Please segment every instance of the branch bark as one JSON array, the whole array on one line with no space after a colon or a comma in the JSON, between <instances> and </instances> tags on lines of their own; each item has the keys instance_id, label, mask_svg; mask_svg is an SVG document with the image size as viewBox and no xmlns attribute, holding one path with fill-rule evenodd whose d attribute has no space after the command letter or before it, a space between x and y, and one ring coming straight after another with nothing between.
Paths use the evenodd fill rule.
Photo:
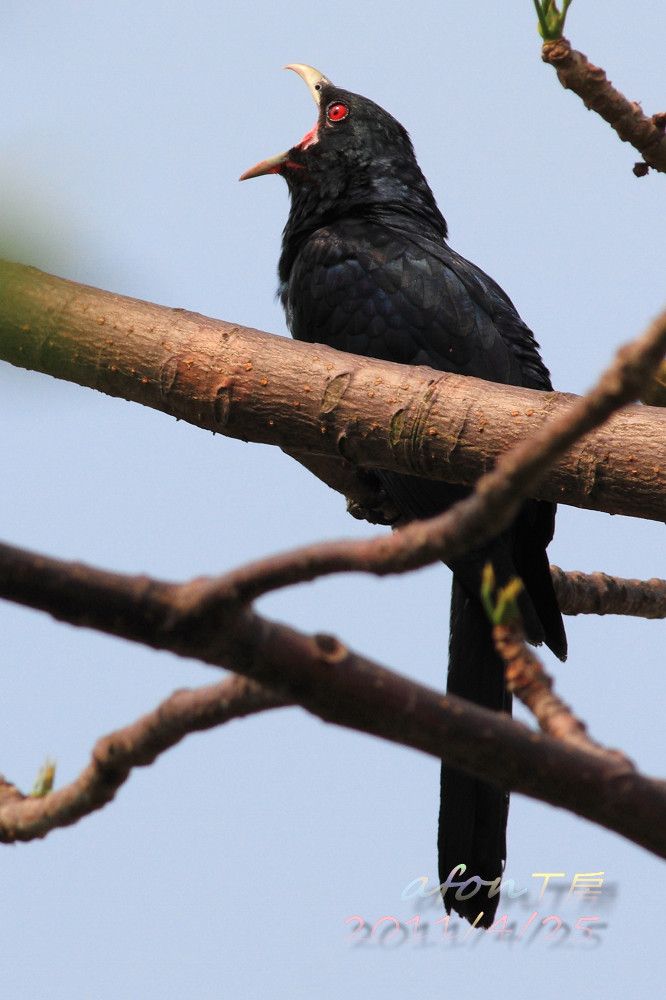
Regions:
<instances>
[{"instance_id":1,"label":"branch bark","mask_svg":"<svg viewBox=\"0 0 666 1000\"><path fill-rule=\"evenodd\" d=\"M333 572L358 569L376 573L399 572L458 554L501 529L546 471L578 438L601 424L615 410L637 396L666 351L666 313L636 342L622 349L593 390L498 460L496 468L481 478L471 496L437 518L405 526L392 535L367 542L323 544L261 562L221 578L178 585L108 573L0 546L0 596L49 612L62 621L87 626L239 672L275 692L278 700L295 700L323 718L441 756L455 765L496 783L587 815L666 857L666 837L661 820L666 814L666 785L640 776L626 759L582 751L544 737L545 745L525 728L499 715L421 687L349 651L339 640L329 636L307 636L257 616L247 602L271 589ZM15 820L0 837L30 836ZM347 381L342 391L335 390L332 413L349 386ZM9 792L8 809L24 806ZM65 821L74 808L71 799L63 806ZM589 807L590 783L594 808Z\"/></svg>"},{"instance_id":2,"label":"branch bark","mask_svg":"<svg viewBox=\"0 0 666 1000\"><path fill-rule=\"evenodd\" d=\"M545 41L542 47L542 59L555 68L559 80L563 87L574 91L583 101L586 107L594 111L610 124L622 141L628 142L642 155L644 163L661 172L666 172L666 114L660 113L649 117L644 114L639 104L629 100L610 83L603 69L590 63L585 55L573 49L569 41L563 37L558 39ZM639 165L633 170L639 176L647 172L647 167Z\"/></svg>"},{"instance_id":3,"label":"branch bark","mask_svg":"<svg viewBox=\"0 0 666 1000\"><path fill-rule=\"evenodd\" d=\"M289 704L270 690L239 676L232 676L216 684L194 690L177 690L154 710L131 724L101 738L92 751L90 763L73 782L40 798L22 794L15 786L0 777L0 839L6 842L25 841L43 837L53 829L69 825L110 803L136 766L149 766L161 754L192 733L209 729L235 719ZM556 592L566 594L565 613L639 613L645 618L645 602L650 600L649 584L660 584L662 604L662 617L666 617L666 581L618 581L600 574L589 577L579 573L567 574L552 566ZM543 730L558 738L563 734L543 724L539 709L535 710L528 697L523 699L535 713ZM521 654L534 655L522 644ZM636 592L641 610L635 612ZM603 577L603 587L599 587L596 577ZM570 575L575 581L571 588L567 582ZM547 696L551 687L546 676ZM540 703L551 704L546 696ZM590 587L595 599L590 601ZM534 690L534 677L529 680ZM587 748L594 745L588 739Z\"/></svg>"},{"instance_id":4,"label":"branch bark","mask_svg":"<svg viewBox=\"0 0 666 1000\"><path fill-rule=\"evenodd\" d=\"M353 485L355 467L376 467L469 484L493 466L498 456L535 433L549 418L567 411L578 398L568 394L537 392L420 368L412 368L346 354L318 345L304 344L179 310L157 306L65 281L19 265L0 263L0 358L158 409L201 427L233 437L277 445L288 451L305 453L306 461L337 489ZM542 480L534 495L561 503L666 521L666 411L635 405L618 414L559 459Z\"/></svg>"},{"instance_id":5,"label":"branch bark","mask_svg":"<svg viewBox=\"0 0 666 1000\"><path fill-rule=\"evenodd\" d=\"M563 614L570 615L588 614L605 615L611 614L633 616L648 619L666 619L666 580L654 579L645 581L615 577L600 572L589 574L573 571L566 572L555 566L551 566L551 573L559 605Z\"/></svg>"},{"instance_id":6,"label":"branch bark","mask_svg":"<svg viewBox=\"0 0 666 1000\"><path fill-rule=\"evenodd\" d=\"M192 732L207 730L232 720L272 708L285 706L285 701L272 692L245 678L233 676L213 685L194 690L179 690L174 692L154 710L131 724L101 738L94 747L89 764L72 783L43 797L24 796L16 787L0 778L0 842L27 841L43 837L53 829L70 825L112 801L118 789L129 777L133 767L150 765L162 753L175 745Z\"/></svg>"},{"instance_id":7,"label":"branch bark","mask_svg":"<svg viewBox=\"0 0 666 1000\"><path fill-rule=\"evenodd\" d=\"M630 771L636 770L631 760L619 751L606 748L592 739L585 724L555 692L553 679L548 673L533 649L526 643L521 623L517 620L504 624L493 625L493 638L497 652L504 664L506 687L513 694L532 712L542 730L555 738L579 747L590 753L613 760Z\"/></svg>"},{"instance_id":8,"label":"branch bark","mask_svg":"<svg viewBox=\"0 0 666 1000\"><path fill-rule=\"evenodd\" d=\"M320 718L420 750L504 787L570 810L618 833L666 858L666 783L645 777L615 758L602 758L532 730L511 719L417 684L348 649L336 638L324 635L309 636L260 616L232 599L211 607L207 580L180 585L114 574L2 547L2 593L21 603L47 611L60 620L89 627L240 673L268 687L284 700L297 702ZM34 835L16 819L21 803L8 801L8 824L0 803L0 840L45 835L44 826Z\"/></svg>"}]
</instances>

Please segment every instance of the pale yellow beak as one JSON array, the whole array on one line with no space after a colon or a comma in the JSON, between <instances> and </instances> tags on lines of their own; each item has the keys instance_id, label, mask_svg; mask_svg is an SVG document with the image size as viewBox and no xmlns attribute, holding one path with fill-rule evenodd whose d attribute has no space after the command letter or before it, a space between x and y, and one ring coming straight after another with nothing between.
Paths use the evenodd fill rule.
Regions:
<instances>
[{"instance_id":1,"label":"pale yellow beak","mask_svg":"<svg viewBox=\"0 0 666 1000\"><path fill-rule=\"evenodd\" d=\"M303 79L307 86L311 94L316 105L319 106L321 90L326 84L330 84L330 80L318 70L306 64L289 64L283 68L293 71Z\"/></svg>"},{"instance_id":2,"label":"pale yellow beak","mask_svg":"<svg viewBox=\"0 0 666 1000\"><path fill-rule=\"evenodd\" d=\"M287 161L288 157L288 150L261 161L241 174L238 180L242 181L267 174L275 173L279 173L281 165Z\"/></svg>"},{"instance_id":3,"label":"pale yellow beak","mask_svg":"<svg viewBox=\"0 0 666 1000\"><path fill-rule=\"evenodd\" d=\"M316 105L319 106L321 92L324 86L331 83L321 72L306 64L290 64L284 67L297 73L306 84ZM281 166L288 161L288 151L284 151L258 163L244 172L240 177L241 181L268 174L280 172ZM312 133L308 133L307 139Z\"/></svg>"}]
</instances>

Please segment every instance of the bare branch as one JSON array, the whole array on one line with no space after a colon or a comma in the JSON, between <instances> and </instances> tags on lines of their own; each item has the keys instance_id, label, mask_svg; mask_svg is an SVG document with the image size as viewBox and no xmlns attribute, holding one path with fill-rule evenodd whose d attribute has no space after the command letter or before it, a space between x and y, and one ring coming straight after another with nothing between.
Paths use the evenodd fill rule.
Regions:
<instances>
[{"instance_id":1,"label":"bare branch","mask_svg":"<svg viewBox=\"0 0 666 1000\"><path fill-rule=\"evenodd\" d=\"M48 611L58 619L93 628L241 673L277 692L285 700L294 701L325 720L417 749L504 787L568 809L617 832L661 856L666 858L666 784L636 773L621 762L596 755L533 731L500 713L492 712L410 681L353 652L332 636L309 636L270 621L239 605L210 610L205 582L178 585L102 572L79 564L69 564L2 546L0 550L0 588L4 595L29 606ZM0 808L0 837L7 838L12 831L2 828L3 812Z\"/></svg>"},{"instance_id":2,"label":"bare branch","mask_svg":"<svg viewBox=\"0 0 666 1000\"><path fill-rule=\"evenodd\" d=\"M355 466L370 466L470 484L491 468L499 455L530 436L552 417L567 412L577 397L498 385L472 378L362 358L317 345L304 344L178 310L156 306L68 282L19 265L0 263L0 358L154 407L201 427L246 440L275 444L289 451L327 459L317 473L339 490L351 482ZM666 413L654 407L635 406L620 413L553 465L538 487L539 498L658 520L666 520L666 463L663 459ZM344 458L348 466L335 469Z\"/></svg>"},{"instance_id":3,"label":"bare branch","mask_svg":"<svg viewBox=\"0 0 666 1000\"><path fill-rule=\"evenodd\" d=\"M408 525L388 537L357 543L342 542L311 547L246 568L216 580L197 580L181 585L118 575L35 555L7 546L0 546L0 596L49 612L59 619L100 630L237 671L277 692L278 700L294 700L324 718L447 758L454 765L502 785L575 810L666 856L666 835L654 817L666 811L666 786L637 775L624 759L598 759L585 750L565 748L549 738L544 746L518 724L474 706L420 687L353 653L331 636L306 636L261 618L247 607L247 602L270 589L332 572L357 568L379 573L400 571L461 553L507 523L548 466L579 438L639 393L666 350L666 313L638 341L623 348L595 388L526 441L501 457L496 468L481 479L472 495L438 518ZM17 803L14 791L5 787L6 808L25 808L33 819L17 826L16 811L4 837L43 835L52 794L39 801L45 805ZM72 822L83 801L71 788L55 801L62 823ZM596 789L613 787L614 794L595 795L595 809L579 799L591 782ZM154 732L140 753L149 757L155 748ZM96 775L88 781L103 799ZM161 739L169 746L175 731Z\"/></svg>"},{"instance_id":4,"label":"bare branch","mask_svg":"<svg viewBox=\"0 0 666 1000\"><path fill-rule=\"evenodd\" d=\"M542 59L554 67L562 86L575 92L583 101L587 108L593 110L609 123L623 141L628 142L643 155L644 164L637 164L633 171L639 176L647 172L646 164L661 172L666 172L666 114L660 113L650 117L646 116L638 103L630 101L611 84L602 69L590 63L585 55L573 49L565 37L552 40L546 40L542 47Z\"/></svg>"},{"instance_id":5,"label":"bare branch","mask_svg":"<svg viewBox=\"0 0 666 1000\"><path fill-rule=\"evenodd\" d=\"M597 757L580 749L564 748L548 738L545 748L516 723L466 703L420 687L347 650L337 639L325 636L308 637L257 616L246 603L273 588L352 568L376 573L397 572L463 553L506 525L552 463L580 438L638 395L666 351L666 313L635 343L623 348L595 388L499 460L495 469L481 478L471 496L437 518L404 526L391 536L358 543L342 542L316 546L264 561L215 580L197 580L181 585L113 574L0 546L0 596L49 612L61 620L87 626L237 671L277 692L276 698L256 690L250 711L292 699L326 719L441 756L444 748L448 762L499 784L574 809L666 856L666 835L655 835L654 812L666 812L666 787L637 775L624 758ZM103 804L123 780L131 763L143 763L184 735L184 717L172 717L161 730L159 712L134 733L134 745L118 767L115 741L103 745L87 771L71 787L38 800L22 801L11 785L4 788L5 839L45 835L52 815L63 825L79 817L87 796L90 809ZM614 795L599 795L601 807L581 805L579 794L588 783L614 788ZM624 805L628 789L633 809L616 811L618 800ZM563 780L572 767L579 780Z\"/></svg>"},{"instance_id":6,"label":"bare branch","mask_svg":"<svg viewBox=\"0 0 666 1000\"><path fill-rule=\"evenodd\" d=\"M560 608L563 614L569 615L588 614L604 615L611 614L633 616L649 619L666 619L666 580L656 579L645 581L613 577L603 573L586 574L578 571L564 571L555 566L551 566L551 573Z\"/></svg>"},{"instance_id":7,"label":"bare branch","mask_svg":"<svg viewBox=\"0 0 666 1000\"><path fill-rule=\"evenodd\" d=\"M233 719L287 704L282 698L246 678L233 676L213 685L195 690L178 690L154 710L132 724L100 739L93 750L90 763L75 781L43 798L22 795L14 786L0 778L0 840L11 842L41 838L53 829L69 825L112 801L118 789L129 777L134 767L148 765L190 733L215 727ZM583 604L590 613L602 613L606 599L616 606L643 607L642 611L617 611L613 613L634 613L646 616L645 609L650 610L650 584L661 584L661 601L666 605L666 581L618 581L603 574L586 575L579 573L566 574L556 567L552 567L557 592L567 591L570 576L573 581L569 594L570 605L580 594ZM566 738L560 728L544 725L543 712L518 690L518 685L507 672L508 685L534 713L544 731L556 738ZM546 674L546 687L542 703L546 705L552 684ZM635 604L634 588L647 588L647 594L641 594ZM535 659L530 649L522 644L521 653ZM604 581L604 586L596 588L597 579ZM589 600L591 583L593 587L593 600ZM532 692L535 686L533 677L530 684ZM526 687L524 670L522 686ZM505 660L512 658L501 652Z\"/></svg>"},{"instance_id":8,"label":"bare branch","mask_svg":"<svg viewBox=\"0 0 666 1000\"><path fill-rule=\"evenodd\" d=\"M366 541L322 543L256 562L229 575L224 582L237 600L248 602L271 590L338 572L357 571L383 575L422 567L438 559L448 561L463 554L499 532L510 523L525 496L533 495L545 470L579 438L606 420L612 412L638 395L666 351L666 315L665 311L640 338L619 350L612 364L586 396L578 398L569 409L553 418L528 439L500 457L495 468L480 479L471 495L442 514L429 520L415 521L398 529L389 537L382 536ZM220 596L218 581L212 581L208 588L211 608L220 597L227 599L228 589Z\"/></svg>"},{"instance_id":9,"label":"bare branch","mask_svg":"<svg viewBox=\"0 0 666 1000\"><path fill-rule=\"evenodd\" d=\"M553 680L532 648L527 645L520 623L515 620L506 624L493 625L493 637L497 651L505 665L505 679L508 690L517 696L534 715L541 729L556 739L566 741L587 751L613 760L629 771L635 770L635 765L623 753L605 748L590 737L585 723L575 715L570 707L564 703L554 690Z\"/></svg>"},{"instance_id":10,"label":"bare branch","mask_svg":"<svg viewBox=\"0 0 666 1000\"><path fill-rule=\"evenodd\" d=\"M233 676L213 685L195 690L178 690L151 712L130 725L105 736L97 742L92 752L90 763L72 783L42 797L25 796L13 786L0 778L0 842L26 841L43 837L53 829L69 825L112 801L118 788L126 781L134 767L151 765L159 755L179 742L189 733L209 729L234 719L286 704L282 698L246 678Z\"/></svg>"}]
</instances>

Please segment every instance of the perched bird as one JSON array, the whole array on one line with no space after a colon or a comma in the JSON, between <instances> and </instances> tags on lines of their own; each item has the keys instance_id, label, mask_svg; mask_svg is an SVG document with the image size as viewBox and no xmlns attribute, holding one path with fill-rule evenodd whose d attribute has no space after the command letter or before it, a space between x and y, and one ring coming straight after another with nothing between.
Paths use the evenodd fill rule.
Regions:
<instances>
[{"instance_id":1,"label":"perched bird","mask_svg":"<svg viewBox=\"0 0 666 1000\"><path fill-rule=\"evenodd\" d=\"M310 65L289 65L305 82L319 110L316 124L297 145L246 170L241 180L275 172L287 181L291 202L279 263L279 293L292 337L363 355L542 390L553 388L536 341L504 291L480 269L457 254L447 245L447 224L418 165L407 131L390 114L368 99L341 89ZM491 560L499 584L518 574L525 584L519 604L528 638L534 643L545 642L560 659L566 657L566 639L545 552L553 535L555 506L542 501L527 501L512 526L488 544L450 563L453 574L447 691L490 709L511 712L511 701L479 595L483 565ZM445 906L480 926L491 926L499 897L487 887L501 877L506 857L507 792L443 763L439 834L439 874ZM434 516L469 493L468 488L391 472L380 472L383 487L404 521ZM464 890L448 886L474 879Z\"/></svg>"}]
</instances>

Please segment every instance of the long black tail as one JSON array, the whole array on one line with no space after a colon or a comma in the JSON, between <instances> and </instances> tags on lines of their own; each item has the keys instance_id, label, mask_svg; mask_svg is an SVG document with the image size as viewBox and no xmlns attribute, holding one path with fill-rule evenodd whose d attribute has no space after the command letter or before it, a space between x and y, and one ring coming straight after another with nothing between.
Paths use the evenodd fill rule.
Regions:
<instances>
[{"instance_id":1,"label":"long black tail","mask_svg":"<svg viewBox=\"0 0 666 1000\"><path fill-rule=\"evenodd\" d=\"M501 877L506 856L506 833L509 793L443 763L441 771L441 798L438 837L439 872L440 884L465 882L475 877L489 883ZM503 666L494 648L491 630L480 600L472 596L454 575L452 590L448 680L447 691L490 709L511 712L511 696L505 689ZM487 927L492 924L499 900L499 893L488 896L488 886L473 880L465 889L451 888L442 893L446 912L453 910L472 923L482 914L476 926ZM456 899L457 891L467 899ZM464 863L464 875L457 868Z\"/></svg>"},{"instance_id":2,"label":"long black tail","mask_svg":"<svg viewBox=\"0 0 666 1000\"><path fill-rule=\"evenodd\" d=\"M494 649L491 628L479 598L483 566L490 560L500 587L518 574L526 585L517 600L528 641L537 644L545 642L558 657L566 659L566 637L552 582L546 551L554 532L555 506L549 502L529 500L523 504L513 526L491 541L457 559L447 561L454 574L451 607L448 691L491 710L511 712L511 698L505 688L503 666ZM454 881L463 883L474 876L488 883L501 877L506 856L506 831L509 797L507 792L444 764L441 776L441 799L438 838L440 884L446 884L450 873L464 863L465 874L452 876ZM385 489L403 515L403 521L431 517L469 495L470 488L378 470L377 475ZM447 913L454 910L473 923L482 911L477 926L491 926L499 900L499 892L489 896L487 885L472 895L473 882L464 890L455 887L443 893ZM469 899L456 899L457 891Z\"/></svg>"}]
</instances>

